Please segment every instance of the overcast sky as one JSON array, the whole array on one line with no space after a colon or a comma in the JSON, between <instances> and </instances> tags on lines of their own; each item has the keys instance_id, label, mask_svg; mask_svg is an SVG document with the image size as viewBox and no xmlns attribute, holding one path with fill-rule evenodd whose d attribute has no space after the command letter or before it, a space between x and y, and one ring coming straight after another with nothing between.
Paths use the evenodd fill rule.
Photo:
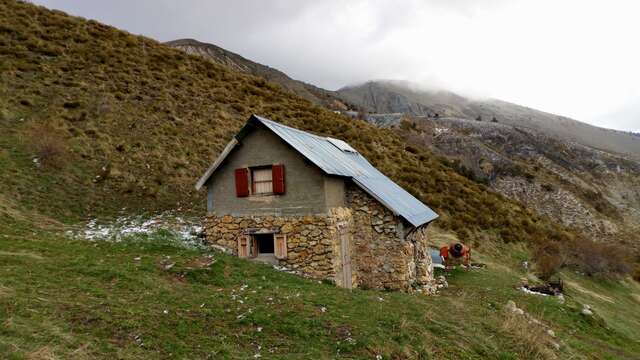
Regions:
<instances>
[{"instance_id":1,"label":"overcast sky","mask_svg":"<svg viewBox=\"0 0 640 360\"><path fill-rule=\"evenodd\" d=\"M134 33L165 41L188 37L215 44L255 61L280 69L292 77L329 89L373 79L396 79L413 81L429 87L440 87L470 95L496 98L570 117L599 126L640 132L640 1L538 0L433 0L429 1L291 0L262 1L160 0L33 0L39 4L103 22Z\"/></svg>"}]
</instances>

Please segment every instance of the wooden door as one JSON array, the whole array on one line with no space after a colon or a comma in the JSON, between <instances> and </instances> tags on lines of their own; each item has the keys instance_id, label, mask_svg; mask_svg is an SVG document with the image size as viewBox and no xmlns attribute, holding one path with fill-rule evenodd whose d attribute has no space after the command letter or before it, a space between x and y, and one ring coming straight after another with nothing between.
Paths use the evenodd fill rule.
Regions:
<instances>
[{"instance_id":1,"label":"wooden door","mask_svg":"<svg viewBox=\"0 0 640 360\"><path fill-rule=\"evenodd\" d=\"M339 224L338 229L340 241L341 256L342 270L342 281L343 287L348 289L352 289L352 273L351 266L349 233L346 225Z\"/></svg>"}]
</instances>

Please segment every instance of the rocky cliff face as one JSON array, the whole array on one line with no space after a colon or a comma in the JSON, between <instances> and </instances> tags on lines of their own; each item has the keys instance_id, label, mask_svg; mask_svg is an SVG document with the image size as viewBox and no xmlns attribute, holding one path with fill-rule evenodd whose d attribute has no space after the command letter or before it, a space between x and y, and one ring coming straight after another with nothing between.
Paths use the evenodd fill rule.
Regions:
<instances>
[{"instance_id":1,"label":"rocky cliff face","mask_svg":"<svg viewBox=\"0 0 640 360\"><path fill-rule=\"evenodd\" d=\"M387 118L374 117L373 121L395 127L412 143L429 146L435 152L445 157L465 176L486 184L494 190L534 208L540 213L568 226L577 228L594 239L637 244L634 234L640 227L640 162L628 157L613 154L547 135L539 131L491 122L450 118L407 118L395 124Z\"/></svg>"}]
</instances>

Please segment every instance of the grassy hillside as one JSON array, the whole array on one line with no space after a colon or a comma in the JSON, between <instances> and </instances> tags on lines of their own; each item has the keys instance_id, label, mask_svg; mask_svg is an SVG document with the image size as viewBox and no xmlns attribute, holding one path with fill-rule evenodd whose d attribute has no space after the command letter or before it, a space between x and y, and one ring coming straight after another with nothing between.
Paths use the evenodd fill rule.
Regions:
<instances>
[{"instance_id":1,"label":"grassy hillside","mask_svg":"<svg viewBox=\"0 0 640 360\"><path fill-rule=\"evenodd\" d=\"M237 54L212 44L200 42L193 39L180 39L167 42L166 45L182 50L190 54L194 54L202 56L210 60L228 67L236 71L257 76L277 84L299 96L312 102L312 103L332 109L345 110L352 105L347 104L332 91L326 90L291 78L283 72L265 65L260 64L247 59Z\"/></svg>"},{"instance_id":2,"label":"grassy hillside","mask_svg":"<svg viewBox=\"0 0 640 360\"><path fill-rule=\"evenodd\" d=\"M526 272L511 269L518 257L495 259L478 252L477 258L489 264L486 270L453 272L448 278L450 285L437 296L359 290L349 291L273 270L267 266L204 250L186 249L170 245L165 234L158 233L147 237L131 237L120 243L69 240L48 231L33 231L29 223L6 222L0 225L0 324L0 354L9 359L98 359L117 358L138 359L163 358L193 359L254 358L257 353L264 359L376 359L377 354L383 359L547 359L562 358L585 359L635 359L640 353L640 314L635 310L640 303L640 286L634 283L596 282L571 274L564 305L554 298L526 294L513 287ZM512 300L527 313L527 317L515 315L506 308L507 300ZM581 315L582 304L591 304L596 315L592 318ZM518 246L510 245L499 250L515 254L522 253Z\"/></svg>"},{"instance_id":3,"label":"grassy hillside","mask_svg":"<svg viewBox=\"0 0 640 360\"><path fill-rule=\"evenodd\" d=\"M205 199L193 189L194 183L252 112L302 129L345 139L385 173L440 213L439 225L467 238L501 238L507 241L533 241L539 238L563 238L571 235L557 229L522 206L495 194L457 174L423 149L407 146L391 132L326 111L264 80L235 72L195 56L190 56L146 38L131 35L107 26L15 1L0 3L0 165L0 195L8 198L8 208L40 213L57 220L72 221L86 216L110 214L124 206L131 210L173 208L200 210ZM17 211L3 210L7 215Z\"/></svg>"},{"instance_id":4,"label":"grassy hillside","mask_svg":"<svg viewBox=\"0 0 640 360\"><path fill-rule=\"evenodd\" d=\"M567 302L562 306L557 299L527 295L513 287L527 274L518 264L530 256L526 245L548 239L569 240L575 236L524 208L459 175L424 149L407 145L391 132L333 114L258 78L245 75L143 38L101 24L11 0L0 3L0 355L12 359L175 358L284 358L420 359L433 358L495 359L546 358L636 358L640 350L638 307L640 290L635 283L594 280L567 273L563 276L576 284L568 288ZM275 271L268 267L206 250L176 247L171 234L163 233L128 238L119 243L69 239L64 230L86 218L174 209L182 213L202 214L205 195L194 191L194 182L252 112L293 126L347 140L380 169L442 214L432 241L463 240L474 244L474 258L489 264L486 270L452 273L449 286L439 297L357 290L352 292ZM506 301L513 300L532 317L517 316L505 309ZM595 317L585 317L579 313L583 303L594 305Z\"/></svg>"}]
</instances>

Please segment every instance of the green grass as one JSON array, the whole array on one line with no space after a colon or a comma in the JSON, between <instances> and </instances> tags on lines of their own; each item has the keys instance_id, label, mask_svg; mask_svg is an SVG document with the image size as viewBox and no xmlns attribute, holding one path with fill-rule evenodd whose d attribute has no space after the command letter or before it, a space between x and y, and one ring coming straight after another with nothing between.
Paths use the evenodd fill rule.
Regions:
<instances>
[{"instance_id":1,"label":"green grass","mask_svg":"<svg viewBox=\"0 0 640 360\"><path fill-rule=\"evenodd\" d=\"M574 236L531 211L463 177L422 148L408 147L396 134L323 110L261 79L245 75L93 21L88 21L13 0L0 2L0 354L6 358L50 359L67 358L252 358L259 351L263 358L347 358L426 359L430 358L507 359L553 357L545 332L503 312L509 298L554 329L562 344L558 358L638 358L638 284L597 281L567 274L568 279L595 293L605 292L616 300L612 303L572 290L565 306L553 299L528 296L513 288L523 275L517 262L529 258L528 244L545 239L562 240ZM488 270L452 273L450 287L437 296L356 290L351 292L276 271L268 267L216 253L211 268L192 266L210 252L176 247L166 233L117 243L71 240L62 235L67 226L88 218L181 208L183 212L200 213L205 197L192 188L197 178L249 116L254 112L302 129L347 140L382 171L439 212L438 226L446 230L441 239L464 238L489 265ZM592 319L580 316L581 302L593 303L597 316ZM34 157L52 160L38 167L33 161ZM168 271L163 266L176 262Z\"/></svg>"},{"instance_id":2,"label":"green grass","mask_svg":"<svg viewBox=\"0 0 640 360\"><path fill-rule=\"evenodd\" d=\"M527 295L514 288L523 274L508 267L491 263L486 270L454 272L448 276L450 287L437 296L361 290L349 291L277 271L267 266L215 252L180 248L167 241L166 235L131 239L118 243L71 240L52 232L32 231L25 223L13 222L0 237L0 352L11 358L87 358L251 358L258 353L267 359L374 359L377 354L386 359L419 359L442 358L469 359L535 359L549 354L551 340L563 343L557 356L565 358L633 358L640 354L640 338L636 330L640 315L636 312L628 283L597 283L574 276L567 277L587 288L599 288L617 300L605 308L571 290L563 306L556 299ZM510 299L554 330L558 337L531 340L506 328L505 302ZM584 299L594 306L596 318L586 318L579 313ZM201 266L207 255L213 255L215 262L210 266ZM527 332L542 332L537 327L525 323ZM491 260L484 254L478 254L484 260ZM165 264L176 263L166 271Z\"/></svg>"}]
</instances>

